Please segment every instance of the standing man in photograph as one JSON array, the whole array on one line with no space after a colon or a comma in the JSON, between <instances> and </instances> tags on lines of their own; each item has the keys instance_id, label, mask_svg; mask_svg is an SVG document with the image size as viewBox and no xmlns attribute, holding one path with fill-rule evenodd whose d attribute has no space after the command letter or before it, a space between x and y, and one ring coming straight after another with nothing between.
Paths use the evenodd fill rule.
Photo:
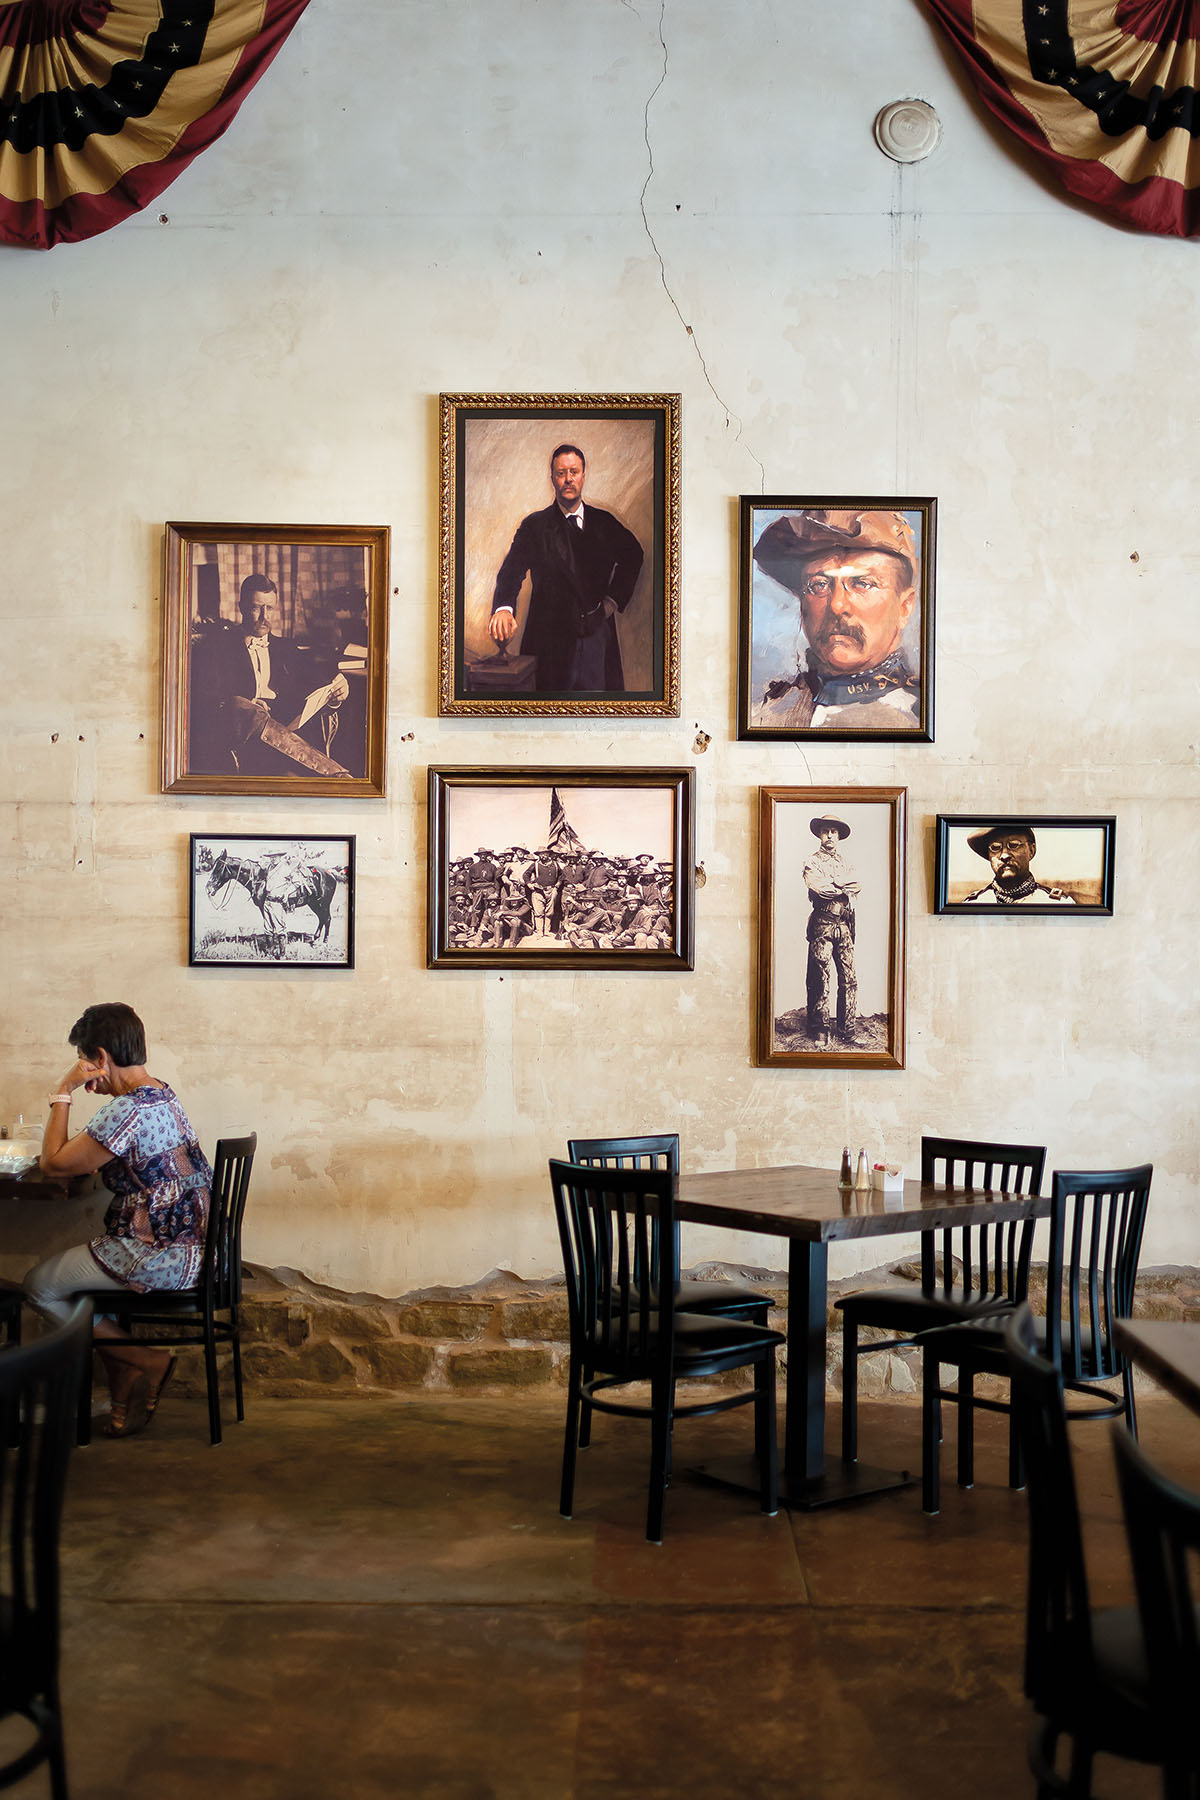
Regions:
<instances>
[{"instance_id":1,"label":"standing man in photograph","mask_svg":"<svg viewBox=\"0 0 1200 1800\"><path fill-rule=\"evenodd\" d=\"M823 816L811 819L809 828L820 844L803 864L803 875L810 895L810 913L807 928L807 1032L818 1048L829 1048L833 1031L845 1044L853 1043L857 1025L857 981L855 963L855 899L861 887L850 864L840 854L840 843L850 835L850 827L838 818ZM837 986L836 1010L832 1002L835 981Z\"/></svg>"},{"instance_id":2,"label":"standing man in photograph","mask_svg":"<svg viewBox=\"0 0 1200 1800\"><path fill-rule=\"evenodd\" d=\"M637 538L614 515L582 500L586 468L584 453L577 446L563 442L550 455L550 477L555 496L552 505L523 519L497 575L490 624L491 638L503 647L515 636L517 602L527 574L531 583L529 607L521 645L522 654L537 658L532 688L539 693L624 692L624 680L615 619L629 604L645 555Z\"/></svg>"},{"instance_id":3,"label":"standing man in photograph","mask_svg":"<svg viewBox=\"0 0 1200 1800\"><path fill-rule=\"evenodd\" d=\"M806 663L767 682L762 696L751 704L751 724L782 729L829 726L890 731L920 729L920 679L908 661L901 642L916 601L919 561L913 529L904 512L813 509L780 517L761 533L754 548L754 560L763 571L797 597L806 647Z\"/></svg>"},{"instance_id":4,"label":"standing man in photograph","mask_svg":"<svg viewBox=\"0 0 1200 1800\"><path fill-rule=\"evenodd\" d=\"M968 835L967 842L976 854L990 862L994 877L990 883L966 896L964 902L983 905L1046 904L1073 905L1077 903L1074 896L1061 888L1048 886L1037 881L1029 868L1037 847L1032 826L1024 824L991 827Z\"/></svg>"}]
</instances>

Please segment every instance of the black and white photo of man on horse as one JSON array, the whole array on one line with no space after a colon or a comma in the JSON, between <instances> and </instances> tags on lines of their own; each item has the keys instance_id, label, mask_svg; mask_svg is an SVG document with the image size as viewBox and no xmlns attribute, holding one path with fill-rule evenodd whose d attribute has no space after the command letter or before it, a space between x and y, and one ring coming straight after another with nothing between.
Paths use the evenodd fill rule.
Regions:
<instances>
[{"instance_id":1,"label":"black and white photo of man on horse","mask_svg":"<svg viewBox=\"0 0 1200 1800\"><path fill-rule=\"evenodd\" d=\"M350 966L346 952L351 944L348 853L352 855L353 839L274 839L230 837L199 841L193 869L193 962L338 963Z\"/></svg>"}]
</instances>

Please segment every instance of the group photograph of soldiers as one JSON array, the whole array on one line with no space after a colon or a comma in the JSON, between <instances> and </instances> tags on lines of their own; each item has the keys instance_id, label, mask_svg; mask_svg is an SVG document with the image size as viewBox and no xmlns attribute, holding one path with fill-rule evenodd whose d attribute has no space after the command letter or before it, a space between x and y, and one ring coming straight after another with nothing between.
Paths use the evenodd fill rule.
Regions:
<instances>
[{"instance_id":1,"label":"group photograph of soldiers","mask_svg":"<svg viewBox=\"0 0 1200 1800\"><path fill-rule=\"evenodd\" d=\"M670 852L669 818L659 794L652 803L664 813L661 821L634 803L614 811L612 799L633 802L634 796L607 794L608 806L596 806L597 795L571 795L572 810L587 812L591 829L584 834L572 827L557 789L548 788L505 797L506 805L455 817L455 837L477 838L469 852L452 842L448 869L446 941L451 948L511 950L668 950L674 942L674 865ZM527 827L484 836L481 827L507 817L508 823ZM530 832L531 815L540 815L541 830Z\"/></svg>"}]
</instances>

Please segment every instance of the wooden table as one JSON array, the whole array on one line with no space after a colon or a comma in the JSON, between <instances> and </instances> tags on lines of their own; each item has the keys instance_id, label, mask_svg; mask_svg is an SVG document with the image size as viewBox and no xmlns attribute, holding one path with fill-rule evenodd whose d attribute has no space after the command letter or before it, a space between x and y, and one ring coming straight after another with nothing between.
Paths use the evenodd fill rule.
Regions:
<instances>
[{"instance_id":1,"label":"wooden table","mask_svg":"<svg viewBox=\"0 0 1200 1800\"><path fill-rule=\"evenodd\" d=\"M1200 1414L1200 1324L1183 1321L1122 1319L1114 1321L1113 1336L1118 1349L1135 1365L1144 1369L1165 1389L1194 1411Z\"/></svg>"},{"instance_id":2,"label":"wooden table","mask_svg":"<svg viewBox=\"0 0 1200 1800\"><path fill-rule=\"evenodd\" d=\"M917 1476L838 1460L834 1470L824 1471L828 1243L832 1240L897 1235L1006 1219L1047 1216L1050 1197L993 1192L906 1181L902 1192L839 1189L834 1171L797 1166L680 1175L676 1212L680 1220L786 1238L789 1246L785 1444L780 1493L791 1507L806 1510L904 1485ZM705 1472L723 1478L712 1466ZM757 1488L756 1477L745 1484Z\"/></svg>"}]
</instances>

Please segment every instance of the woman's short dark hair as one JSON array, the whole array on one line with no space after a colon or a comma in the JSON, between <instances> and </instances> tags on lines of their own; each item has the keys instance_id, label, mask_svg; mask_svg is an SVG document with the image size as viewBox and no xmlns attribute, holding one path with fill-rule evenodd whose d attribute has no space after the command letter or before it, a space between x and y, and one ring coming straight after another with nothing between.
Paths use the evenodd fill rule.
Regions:
<instances>
[{"instance_id":1,"label":"woman's short dark hair","mask_svg":"<svg viewBox=\"0 0 1200 1800\"><path fill-rule=\"evenodd\" d=\"M87 1008L71 1029L68 1040L84 1059L92 1061L102 1047L118 1067L134 1067L144 1063L148 1054L143 1023L131 1007L123 1003L100 1003Z\"/></svg>"}]
</instances>

